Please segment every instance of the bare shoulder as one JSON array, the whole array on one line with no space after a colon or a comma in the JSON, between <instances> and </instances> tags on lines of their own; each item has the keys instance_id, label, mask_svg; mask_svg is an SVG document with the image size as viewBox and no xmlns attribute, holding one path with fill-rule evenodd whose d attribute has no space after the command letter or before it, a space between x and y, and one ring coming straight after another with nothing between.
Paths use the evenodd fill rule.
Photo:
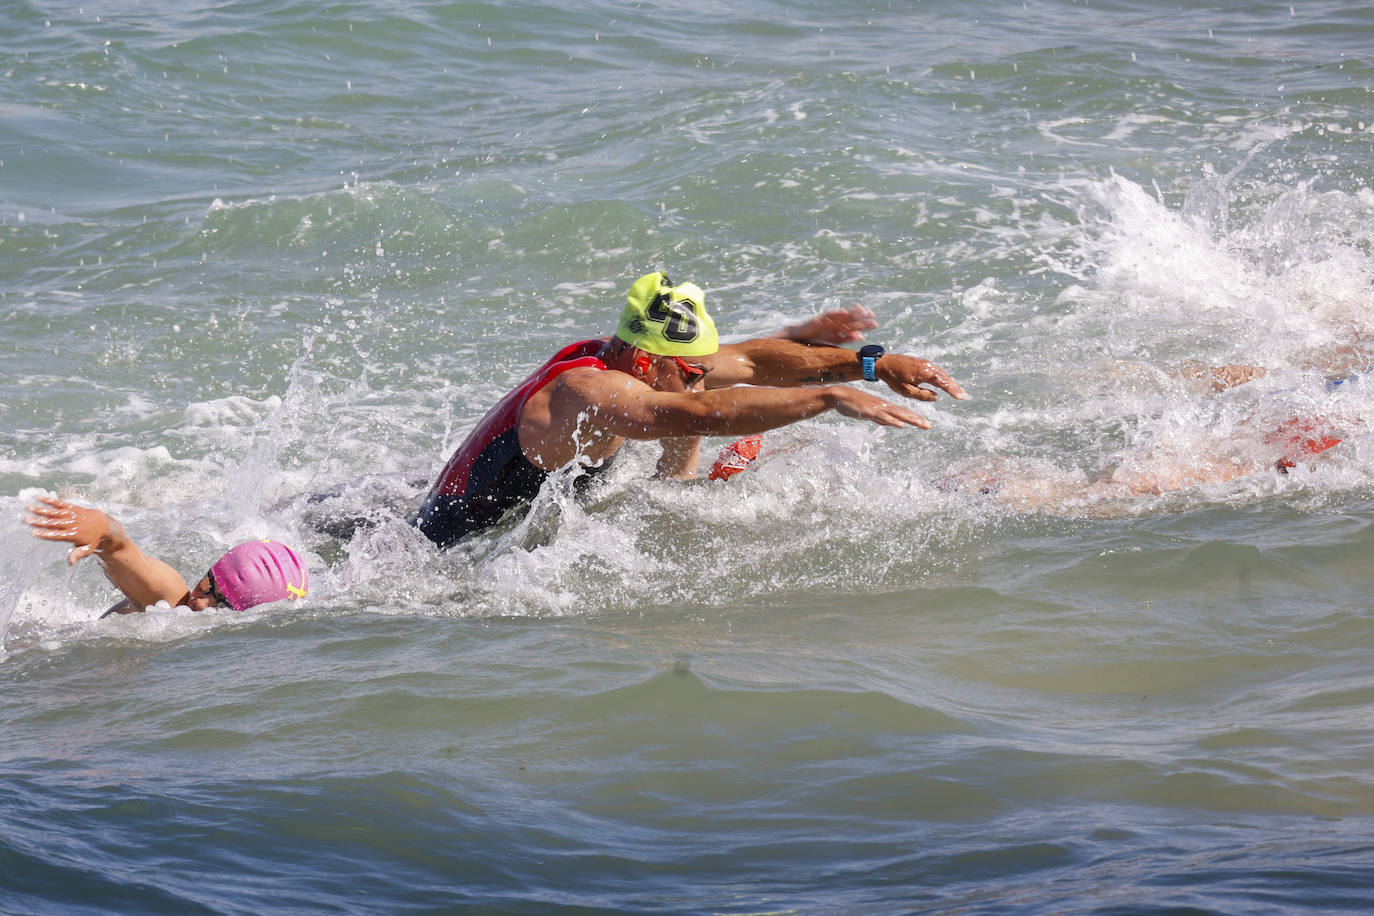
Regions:
<instances>
[{"instance_id":1,"label":"bare shoulder","mask_svg":"<svg viewBox=\"0 0 1374 916\"><path fill-rule=\"evenodd\" d=\"M575 459L584 458L593 462L603 460L619 448L620 440L615 431L619 416L625 412L627 404L636 400L631 393L638 389L653 391L624 372L587 367L566 370L528 400L522 409L518 433L520 445L529 460L544 470L554 470Z\"/></svg>"},{"instance_id":2,"label":"bare shoulder","mask_svg":"<svg viewBox=\"0 0 1374 916\"><path fill-rule=\"evenodd\" d=\"M566 370L529 398L521 412L521 442L555 434L565 433L585 415L618 412L614 409L636 401L646 392L653 393L651 388L624 372L585 367Z\"/></svg>"},{"instance_id":3,"label":"bare shoulder","mask_svg":"<svg viewBox=\"0 0 1374 916\"><path fill-rule=\"evenodd\" d=\"M546 387L550 397L555 404L577 404L581 406L589 406L603 399L623 396L637 390L651 390L645 384L626 373L612 369L599 369L591 367L583 367L564 371Z\"/></svg>"}]
</instances>

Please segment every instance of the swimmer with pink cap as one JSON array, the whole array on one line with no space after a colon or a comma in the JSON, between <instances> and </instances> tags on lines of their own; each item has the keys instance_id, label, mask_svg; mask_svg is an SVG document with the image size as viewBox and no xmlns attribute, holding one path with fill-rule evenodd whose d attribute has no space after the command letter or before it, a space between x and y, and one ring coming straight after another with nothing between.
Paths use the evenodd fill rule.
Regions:
<instances>
[{"instance_id":1,"label":"swimmer with pink cap","mask_svg":"<svg viewBox=\"0 0 1374 916\"><path fill-rule=\"evenodd\" d=\"M67 557L70 566L87 556L95 555L107 578L124 594L124 599L102 615L134 613L161 602L198 611L222 605L240 611L265 603L305 597L309 587L309 571L296 553L284 543L268 540L249 542L233 547L211 566L204 577L192 587L168 564L141 551L119 522L100 510L78 506L65 500L44 496L28 507L29 514L24 520L35 537L74 544Z\"/></svg>"},{"instance_id":2,"label":"swimmer with pink cap","mask_svg":"<svg viewBox=\"0 0 1374 916\"><path fill-rule=\"evenodd\" d=\"M304 597L309 589L309 571L290 547L279 542L264 540L237 545L222 556L207 573L208 587L205 593L236 610L244 610L259 604Z\"/></svg>"}]
</instances>

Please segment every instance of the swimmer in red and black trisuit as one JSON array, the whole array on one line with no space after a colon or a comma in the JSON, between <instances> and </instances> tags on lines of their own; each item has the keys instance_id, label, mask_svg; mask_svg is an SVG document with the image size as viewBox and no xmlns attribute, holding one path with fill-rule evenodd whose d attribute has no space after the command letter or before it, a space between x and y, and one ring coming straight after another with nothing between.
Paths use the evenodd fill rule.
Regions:
<instances>
[{"instance_id":1,"label":"swimmer in red and black trisuit","mask_svg":"<svg viewBox=\"0 0 1374 916\"><path fill-rule=\"evenodd\" d=\"M863 379L882 382L904 397L933 402L939 389L958 399L966 394L944 370L921 358L887 353L872 344L859 351L777 337L720 345L715 325L705 308L703 291L693 283L672 284L664 273L650 273L632 284L615 336L578 342L564 348L490 410L446 464L413 521L438 546L448 548L466 535L493 525L508 511L529 502L550 474L564 468L582 468L581 480L606 464L628 439L662 440L666 449L658 469L662 476L689 476L695 467L698 436L754 434L782 426L834 409L845 416L889 426L929 428L929 421L912 411L840 382Z\"/></svg>"}]
</instances>

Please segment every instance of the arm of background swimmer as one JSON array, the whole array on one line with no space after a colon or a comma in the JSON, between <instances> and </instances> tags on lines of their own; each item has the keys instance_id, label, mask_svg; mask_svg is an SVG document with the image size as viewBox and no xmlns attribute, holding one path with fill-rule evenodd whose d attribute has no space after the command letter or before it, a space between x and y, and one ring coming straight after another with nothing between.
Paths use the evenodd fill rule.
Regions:
<instances>
[{"instance_id":1,"label":"arm of background swimmer","mask_svg":"<svg viewBox=\"0 0 1374 916\"><path fill-rule=\"evenodd\" d=\"M878 327L875 314L862 305L856 304L848 308L827 311L797 324L787 326L770 337L774 339L783 339L814 344L837 345L863 340L863 331Z\"/></svg>"},{"instance_id":2,"label":"arm of background swimmer","mask_svg":"<svg viewBox=\"0 0 1374 916\"><path fill-rule=\"evenodd\" d=\"M557 412L575 411L596 427L602 435L635 439L657 439L693 435L741 436L774 429L834 409L846 416L891 426L929 428L929 421L914 412L888 402L858 388L843 385L813 386L788 388L747 386L701 392L660 392L619 372L565 373L566 384L559 394Z\"/></svg>"},{"instance_id":3,"label":"arm of background swimmer","mask_svg":"<svg viewBox=\"0 0 1374 916\"><path fill-rule=\"evenodd\" d=\"M1239 364L1229 364L1222 366L1212 367L1190 361L1180 365L1177 370L1177 374L1185 378L1206 381L1214 391L1223 391L1268 375L1268 370L1262 367Z\"/></svg>"},{"instance_id":4,"label":"arm of background swimmer","mask_svg":"<svg viewBox=\"0 0 1374 916\"><path fill-rule=\"evenodd\" d=\"M656 467L655 477L662 479L687 480L696 477L699 467L701 437L696 436L670 438L662 440L662 453Z\"/></svg>"},{"instance_id":5,"label":"arm of background swimmer","mask_svg":"<svg viewBox=\"0 0 1374 916\"><path fill-rule=\"evenodd\" d=\"M741 384L786 387L856 381L861 377L861 368L856 351L837 347L809 345L781 339L756 339L722 346L712 359L711 371L706 378L707 388L721 388ZM927 385L943 390L959 400L968 396L948 373L926 360L902 354L889 353L876 362L876 376L898 394L932 402L937 396Z\"/></svg>"},{"instance_id":6,"label":"arm of background swimmer","mask_svg":"<svg viewBox=\"0 0 1374 916\"><path fill-rule=\"evenodd\" d=\"M29 507L30 516L25 519L35 537L74 544L68 555L68 563L73 565L86 556L94 555L108 578L138 610L163 600L174 605L180 603L190 592L182 576L161 560L144 554L127 534L122 524L99 510L80 506L50 497L41 497L38 503Z\"/></svg>"}]
</instances>

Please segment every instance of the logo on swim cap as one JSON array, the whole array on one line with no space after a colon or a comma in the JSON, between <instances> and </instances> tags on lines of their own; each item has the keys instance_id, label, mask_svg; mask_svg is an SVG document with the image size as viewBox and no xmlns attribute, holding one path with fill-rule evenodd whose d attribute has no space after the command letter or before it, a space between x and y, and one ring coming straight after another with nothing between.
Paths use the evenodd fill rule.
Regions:
<instances>
[{"instance_id":1,"label":"logo on swim cap","mask_svg":"<svg viewBox=\"0 0 1374 916\"><path fill-rule=\"evenodd\" d=\"M627 305L621 317L616 336L632 346L653 354L667 356L703 356L715 353L720 344L714 323L704 307L704 292L691 282L674 286L665 273L657 272L643 276L632 285L627 298Z\"/></svg>"},{"instance_id":2,"label":"logo on swim cap","mask_svg":"<svg viewBox=\"0 0 1374 916\"><path fill-rule=\"evenodd\" d=\"M265 540L237 545L222 556L211 568L215 585L232 608L241 611L257 605L289 598L304 598L309 586L309 571L292 549L279 542Z\"/></svg>"}]
</instances>

